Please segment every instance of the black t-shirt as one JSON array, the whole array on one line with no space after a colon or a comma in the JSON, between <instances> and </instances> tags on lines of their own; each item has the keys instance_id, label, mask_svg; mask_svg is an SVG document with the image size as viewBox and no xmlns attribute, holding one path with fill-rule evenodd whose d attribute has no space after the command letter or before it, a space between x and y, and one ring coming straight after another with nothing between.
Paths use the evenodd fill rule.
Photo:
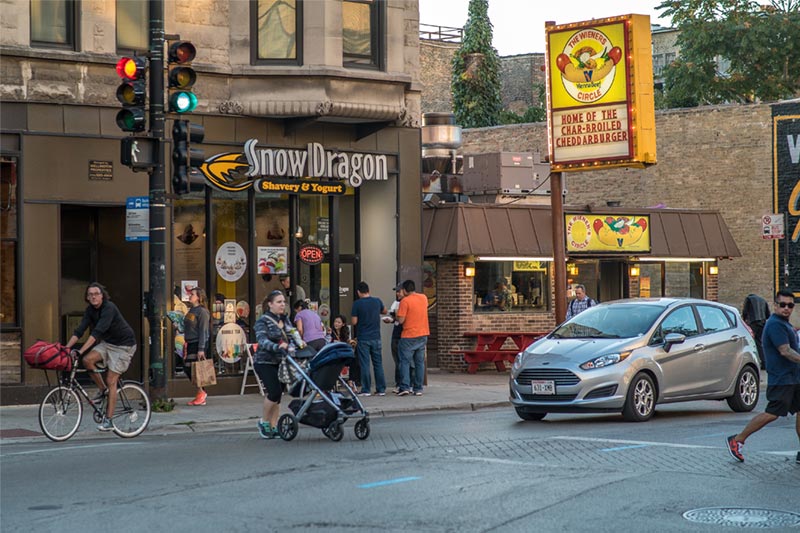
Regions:
<instances>
[{"instance_id":1,"label":"black t-shirt","mask_svg":"<svg viewBox=\"0 0 800 533\"><path fill-rule=\"evenodd\" d=\"M99 342L105 342L112 345L129 347L136 345L135 335L130 325L125 321L116 305L110 301L104 301L102 305L98 308L88 304L81 322L73 334L78 338L82 337L87 327L91 328L90 334Z\"/></svg>"}]
</instances>

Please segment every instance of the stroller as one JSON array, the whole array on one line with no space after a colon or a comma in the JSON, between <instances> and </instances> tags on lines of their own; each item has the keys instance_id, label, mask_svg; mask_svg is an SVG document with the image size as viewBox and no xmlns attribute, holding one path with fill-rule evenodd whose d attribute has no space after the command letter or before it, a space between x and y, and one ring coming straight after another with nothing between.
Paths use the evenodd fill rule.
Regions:
<instances>
[{"instance_id":1,"label":"stroller","mask_svg":"<svg viewBox=\"0 0 800 533\"><path fill-rule=\"evenodd\" d=\"M325 436L336 442L340 441L344 436L343 425L348 418L359 418L354 427L355 436L361 440L367 439L370 433L369 416L355 393L340 376L342 369L349 360L354 358L353 349L348 343L334 342L323 347L308 363L290 355L285 356L287 363L293 367L297 379L288 389L290 396L297 398L290 402L289 407L293 414L283 414L278 421L278 431L282 440L289 441L295 438L298 432L298 423L320 428ZM345 388L342 392L335 391L337 383Z\"/></svg>"}]
</instances>

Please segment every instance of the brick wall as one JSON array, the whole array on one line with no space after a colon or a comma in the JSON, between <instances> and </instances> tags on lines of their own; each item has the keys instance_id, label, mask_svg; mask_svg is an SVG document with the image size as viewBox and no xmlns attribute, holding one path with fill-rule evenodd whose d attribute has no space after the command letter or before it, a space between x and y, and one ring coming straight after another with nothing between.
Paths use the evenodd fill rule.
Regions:
<instances>
[{"instance_id":1,"label":"brick wall","mask_svg":"<svg viewBox=\"0 0 800 533\"><path fill-rule=\"evenodd\" d=\"M656 113L656 125L658 164L645 169L618 169L566 174L567 205L592 205L601 207L611 200L619 201L624 208L663 204L669 208L719 209L743 257L720 261L717 292L720 301L740 308L747 293L757 293L770 301L773 288L773 244L760 238L760 216L772 212L772 123L770 106L766 104L751 105L729 105L660 111ZM507 151L525 151L547 153L546 123L539 123L463 130L463 153Z\"/></svg>"},{"instance_id":2,"label":"brick wall","mask_svg":"<svg viewBox=\"0 0 800 533\"><path fill-rule=\"evenodd\" d=\"M500 58L501 95L503 108L522 114L531 106L538 104L538 93L534 88L534 84L545 84L545 72L540 68L544 66L544 53L509 56Z\"/></svg>"}]
</instances>

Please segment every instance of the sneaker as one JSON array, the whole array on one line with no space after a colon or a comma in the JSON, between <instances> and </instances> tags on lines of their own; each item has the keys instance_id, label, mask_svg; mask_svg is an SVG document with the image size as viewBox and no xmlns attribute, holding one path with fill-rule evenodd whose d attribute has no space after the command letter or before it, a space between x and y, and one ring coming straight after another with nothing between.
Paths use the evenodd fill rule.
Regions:
<instances>
[{"instance_id":1,"label":"sneaker","mask_svg":"<svg viewBox=\"0 0 800 533\"><path fill-rule=\"evenodd\" d=\"M398 396L404 396L411 395L411 391L407 390L402 390L397 393Z\"/></svg>"},{"instance_id":2,"label":"sneaker","mask_svg":"<svg viewBox=\"0 0 800 533\"><path fill-rule=\"evenodd\" d=\"M193 400L188 402L187 405L192 406L206 406L207 393L204 391L200 391Z\"/></svg>"},{"instance_id":3,"label":"sneaker","mask_svg":"<svg viewBox=\"0 0 800 533\"><path fill-rule=\"evenodd\" d=\"M402 390L398 387L393 389L392 390L391 392L395 394L397 394Z\"/></svg>"},{"instance_id":4,"label":"sneaker","mask_svg":"<svg viewBox=\"0 0 800 533\"><path fill-rule=\"evenodd\" d=\"M728 449L731 456L740 462L744 462L744 458L741 451L743 444L735 440L735 435L734 435L727 438Z\"/></svg>"},{"instance_id":5,"label":"sneaker","mask_svg":"<svg viewBox=\"0 0 800 533\"><path fill-rule=\"evenodd\" d=\"M369 397L372 395L368 392L362 392L357 394L359 395L357 396L365 397Z\"/></svg>"},{"instance_id":6,"label":"sneaker","mask_svg":"<svg viewBox=\"0 0 800 533\"><path fill-rule=\"evenodd\" d=\"M270 422L264 422L258 421L258 427L259 435L264 439L274 439L276 435L275 428L272 428Z\"/></svg>"},{"instance_id":7,"label":"sneaker","mask_svg":"<svg viewBox=\"0 0 800 533\"><path fill-rule=\"evenodd\" d=\"M379 392L375 394L378 396L386 396L386 393L384 392Z\"/></svg>"},{"instance_id":8,"label":"sneaker","mask_svg":"<svg viewBox=\"0 0 800 533\"><path fill-rule=\"evenodd\" d=\"M107 389L99 390L91 399L91 403L96 403L102 400L107 394L108 389L106 388Z\"/></svg>"},{"instance_id":9,"label":"sneaker","mask_svg":"<svg viewBox=\"0 0 800 533\"><path fill-rule=\"evenodd\" d=\"M112 423L111 420L104 416L102 421L97 427L98 430L103 432L112 431L114 428Z\"/></svg>"},{"instance_id":10,"label":"sneaker","mask_svg":"<svg viewBox=\"0 0 800 533\"><path fill-rule=\"evenodd\" d=\"M415 397L416 396L421 396L423 395L422 391L417 391L413 393Z\"/></svg>"}]
</instances>

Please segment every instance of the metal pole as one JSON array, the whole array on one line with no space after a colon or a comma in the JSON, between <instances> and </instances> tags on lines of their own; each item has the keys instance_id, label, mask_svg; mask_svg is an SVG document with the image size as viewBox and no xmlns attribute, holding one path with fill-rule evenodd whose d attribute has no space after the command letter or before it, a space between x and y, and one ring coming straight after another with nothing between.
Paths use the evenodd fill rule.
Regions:
<instances>
[{"instance_id":1,"label":"metal pole","mask_svg":"<svg viewBox=\"0 0 800 533\"><path fill-rule=\"evenodd\" d=\"M784 231L784 238L783 236L784 244L784 287L787 288L789 287L789 241L790 239L788 231L789 231L789 224L788 213L783 213Z\"/></svg>"},{"instance_id":2,"label":"metal pole","mask_svg":"<svg viewBox=\"0 0 800 533\"><path fill-rule=\"evenodd\" d=\"M149 0L150 100L149 116L150 136L155 140L155 165L150 173L149 186L149 203L149 290L148 317L150 333L150 394L153 399L166 399L166 383L165 362L163 346L166 293L166 224L165 220L166 202L164 160L164 136L165 126L163 93L164 89L163 71L164 67L164 24L163 17L164 9L163 0Z\"/></svg>"},{"instance_id":3,"label":"metal pole","mask_svg":"<svg viewBox=\"0 0 800 533\"><path fill-rule=\"evenodd\" d=\"M563 176L562 172L554 172L550 174L553 249L553 257L555 284L555 322L558 324L564 321L566 313L566 272L563 197L562 196L563 187L562 182Z\"/></svg>"}]
</instances>

